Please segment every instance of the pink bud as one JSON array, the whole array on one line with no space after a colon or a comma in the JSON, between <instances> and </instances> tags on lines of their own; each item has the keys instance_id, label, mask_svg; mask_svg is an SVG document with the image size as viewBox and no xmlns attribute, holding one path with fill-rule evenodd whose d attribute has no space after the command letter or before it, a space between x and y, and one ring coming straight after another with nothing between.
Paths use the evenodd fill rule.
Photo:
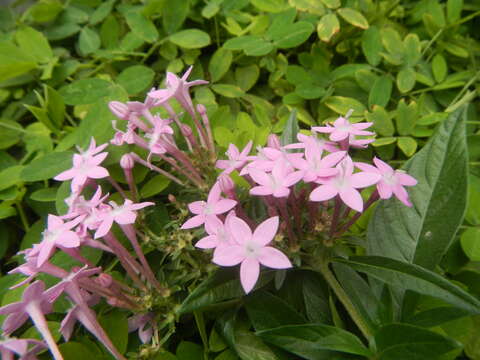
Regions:
<instances>
[{"instance_id":1,"label":"pink bud","mask_svg":"<svg viewBox=\"0 0 480 360\"><path fill-rule=\"evenodd\" d=\"M187 137L190 137L192 134L193 133L191 127L185 124L181 124L181 130L183 135Z\"/></svg>"},{"instance_id":2,"label":"pink bud","mask_svg":"<svg viewBox=\"0 0 480 360\"><path fill-rule=\"evenodd\" d=\"M207 111L206 107L202 104L198 104L196 108L197 108L198 113L202 115L206 113Z\"/></svg>"},{"instance_id":3,"label":"pink bud","mask_svg":"<svg viewBox=\"0 0 480 360\"><path fill-rule=\"evenodd\" d=\"M130 113L129 109L127 105L118 101L111 101L108 106L110 110L113 114L119 118L124 120L128 120L129 114Z\"/></svg>"},{"instance_id":4,"label":"pink bud","mask_svg":"<svg viewBox=\"0 0 480 360\"><path fill-rule=\"evenodd\" d=\"M227 174L223 174L219 176L218 180L220 187L221 190L226 194L230 193L235 187L235 185L233 181L229 175Z\"/></svg>"},{"instance_id":5,"label":"pink bud","mask_svg":"<svg viewBox=\"0 0 480 360\"><path fill-rule=\"evenodd\" d=\"M268 137L267 143L268 147L270 147L276 149L280 149L281 147L280 139L279 139L277 135L273 134L270 134Z\"/></svg>"},{"instance_id":6,"label":"pink bud","mask_svg":"<svg viewBox=\"0 0 480 360\"><path fill-rule=\"evenodd\" d=\"M100 285L105 288L109 288L111 285L113 281L111 275L105 273L101 273L96 279L96 282Z\"/></svg>"},{"instance_id":7,"label":"pink bud","mask_svg":"<svg viewBox=\"0 0 480 360\"><path fill-rule=\"evenodd\" d=\"M115 307L119 307L121 306L121 302L116 298L112 297L108 297L110 298L106 298L108 299L106 300L108 304Z\"/></svg>"},{"instance_id":8,"label":"pink bud","mask_svg":"<svg viewBox=\"0 0 480 360\"><path fill-rule=\"evenodd\" d=\"M169 194L168 196L168 200L172 203L176 203L177 202L176 198L173 194Z\"/></svg>"},{"instance_id":9,"label":"pink bud","mask_svg":"<svg viewBox=\"0 0 480 360\"><path fill-rule=\"evenodd\" d=\"M134 168L135 162L133 158L130 154L124 154L121 158L120 162L120 166L125 170L130 170Z\"/></svg>"}]
</instances>

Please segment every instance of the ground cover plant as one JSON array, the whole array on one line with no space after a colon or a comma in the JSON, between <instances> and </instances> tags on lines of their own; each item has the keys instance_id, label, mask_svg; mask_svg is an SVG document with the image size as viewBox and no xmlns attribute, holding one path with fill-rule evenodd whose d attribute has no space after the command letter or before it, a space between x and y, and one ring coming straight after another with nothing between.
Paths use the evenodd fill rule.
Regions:
<instances>
[{"instance_id":1,"label":"ground cover plant","mask_svg":"<svg viewBox=\"0 0 480 360\"><path fill-rule=\"evenodd\" d=\"M19 1L0 9L0 249L2 272L0 279L1 358L198 359L479 359L479 198L478 69L480 4L472 0L412 1L267 0L153 1L42 0L32 3Z\"/></svg>"}]
</instances>

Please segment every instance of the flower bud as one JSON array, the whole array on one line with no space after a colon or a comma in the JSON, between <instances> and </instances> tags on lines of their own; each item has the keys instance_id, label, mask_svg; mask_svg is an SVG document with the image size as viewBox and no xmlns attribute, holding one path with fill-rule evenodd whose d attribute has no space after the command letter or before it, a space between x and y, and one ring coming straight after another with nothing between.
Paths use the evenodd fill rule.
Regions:
<instances>
[{"instance_id":1,"label":"flower bud","mask_svg":"<svg viewBox=\"0 0 480 360\"><path fill-rule=\"evenodd\" d=\"M124 120L128 120L129 114L130 113L129 109L127 105L121 102L117 101L110 101L108 105L110 110L113 114L119 118Z\"/></svg>"},{"instance_id":2,"label":"flower bud","mask_svg":"<svg viewBox=\"0 0 480 360\"><path fill-rule=\"evenodd\" d=\"M207 111L206 107L202 104L198 104L197 107L196 107L199 114L204 115Z\"/></svg>"},{"instance_id":3,"label":"flower bud","mask_svg":"<svg viewBox=\"0 0 480 360\"><path fill-rule=\"evenodd\" d=\"M268 147L276 149L280 149L281 147L280 139L279 139L277 135L273 134L271 134L268 136L267 145Z\"/></svg>"},{"instance_id":4,"label":"flower bud","mask_svg":"<svg viewBox=\"0 0 480 360\"><path fill-rule=\"evenodd\" d=\"M105 288L109 288L111 285L113 281L112 276L108 274L104 273L102 273L96 278L96 282L100 285Z\"/></svg>"},{"instance_id":5,"label":"flower bud","mask_svg":"<svg viewBox=\"0 0 480 360\"><path fill-rule=\"evenodd\" d=\"M135 162L133 158L130 154L124 154L121 158L120 162L120 166L125 170L130 170L134 168Z\"/></svg>"},{"instance_id":6,"label":"flower bud","mask_svg":"<svg viewBox=\"0 0 480 360\"><path fill-rule=\"evenodd\" d=\"M220 188L225 194L229 194L235 187L235 185L233 181L229 175L227 174L223 174L219 176L218 180Z\"/></svg>"},{"instance_id":7,"label":"flower bud","mask_svg":"<svg viewBox=\"0 0 480 360\"><path fill-rule=\"evenodd\" d=\"M186 137L190 137L193 133L191 127L185 124L181 124L181 128L182 134Z\"/></svg>"},{"instance_id":8,"label":"flower bud","mask_svg":"<svg viewBox=\"0 0 480 360\"><path fill-rule=\"evenodd\" d=\"M172 203L176 203L177 202L176 198L173 194L169 194L168 196L168 200Z\"/></svg>"}]
</instances>

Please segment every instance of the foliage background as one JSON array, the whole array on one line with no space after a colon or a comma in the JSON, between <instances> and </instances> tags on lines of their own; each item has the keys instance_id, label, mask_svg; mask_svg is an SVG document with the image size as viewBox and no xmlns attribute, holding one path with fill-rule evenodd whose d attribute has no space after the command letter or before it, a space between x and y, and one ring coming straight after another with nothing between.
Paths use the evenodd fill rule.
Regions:
<instances>
[{"instance_id":1,"label":"foliage background","mask_svg":"<svg viewBox=\"0 0 480 360\"><path fill-rule=\"evenodd\" d=\"M353 119L373 121L378 135L371 152L361 155L367 158L375 154L399 166L418 151L452 112L466 104L468 152L470 161L468 203L464 225L441 263L426 267L439 270L476 296L480 296L480 229L480 178L480 137L478 127L480 4L474 0L384 0L283 0L154 0L150 1L40 0L32 3L19 1L0 9L0 251L3 274L14 265L16 252L39 240L46 214L65 211L63 201L69 189L48 179L70 166L73 145L86 146L92 133L100 143L109 140L113 134L107 102L141 99L152 86L160 87L167 71L182 73L189 65L194 65L193 78L207 79L212 84L194 89L194 100L207 106L218 146L225 149L231 141L241 147L252 137L257 145L263 145L269 132L282 132L290 113L295 108L302 128L328 121L354 108ZM150 217L153 231L161 231L169 220L165 200L171 188L166 180L139 170L137 177L143 199L153 199L159 204ZM476 317L467 317L434 329L463 344L464 357L480 358L480 342L469 334L478 334L480 323ZM232 350L220 359L249 358L248 347L258 353L265 345L240 322L234 356ZM205 347L189 342L178 342L177 359L191 359L191 352L224 350L214 332L208 337L199 330ZM14 296L0 290L2 305L11 302ZM0 277L0 289L6 289L13 280L9 277ZM198 334L186 334L177 341L190 340L199 343ZM446 169L458 159L452 156L440 160ZM370 211L357 229L359 235L365 231ZM268 346L260 359L275 359ZM321 321L324 308L318 305L316 318L310 321ZM464 208L438 203L463 215ZM114 149L111 164L118 160L123 153Z\"/></svg>"}]
</instances>

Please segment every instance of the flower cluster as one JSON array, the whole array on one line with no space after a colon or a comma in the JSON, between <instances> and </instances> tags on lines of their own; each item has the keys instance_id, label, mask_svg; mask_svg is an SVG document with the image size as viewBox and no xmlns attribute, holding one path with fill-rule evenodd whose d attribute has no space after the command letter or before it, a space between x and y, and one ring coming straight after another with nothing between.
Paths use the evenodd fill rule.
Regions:
<instances>
[{"instance_id":1,"label":"flower cluster","mask_svg":"<svg viewBox=\"0 0 480 360\"><path fill-rule=\"evenodd\" d=\"M231 143L226 153L228 160L217 160L216 167L222 171L209 193L207 201L196 201L189 204L189 210L196 215L185 222L181 228L188 229L203 225L207 236L197 242L196 246L203 249L214 249L213 262L221 266L234 266L240 264L240 279L245 292L251 291L259 276L259 264L276 269L284 269L292 266L288 258L279 250L269 245L277 233L281 218L281 229L286 230L291 245L298 246L297 241L299 234L316 229L319 221L330 219L330 240L344 232L356 221L362 212L379 198L388 199L394 195L407 206L411 206L405 187L417 184L414 178L400 170L395 170L378 158L373 159L374 165L353 161L349 153L352 148L365 148L373 139L358 137L375 135L367 130L373 123L353 123L349 121L349 113L330 124L311 128L311 135L298 134L298 143L282 144L276 135L270 135L267 146L257 148L257 155L249 155L252 147L251 141L241 151ZM230 176L234 172L245 178L250 184L249 194L262 198L270 217L257 226L252 235L251 227L256 222L248 216L245 208L239 200L235 184ZM365 204L361 194L362 190L373 185L377 186ZM356 210L356 214L348 218L350 210ZM318 134L328 134L328 139L322 138ZM308 210L304 215L302 209Z\"/></svg>"}]
</instances>

